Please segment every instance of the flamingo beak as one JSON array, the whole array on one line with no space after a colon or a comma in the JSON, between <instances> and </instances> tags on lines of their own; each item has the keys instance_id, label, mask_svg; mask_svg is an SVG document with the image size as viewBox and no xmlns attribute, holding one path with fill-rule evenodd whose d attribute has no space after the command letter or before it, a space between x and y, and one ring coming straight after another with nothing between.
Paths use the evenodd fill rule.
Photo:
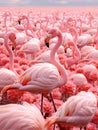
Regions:
<instances>
[{"instance_id":1,"label":"flamingo beak","mask_svg":"<svg viewBox=\"0 0 98 130\"><path fill-rule=\"evenodd\" d=\"M64 45L64 52L67 53L67 49L69 48L67 43L65 47Z\"/></svg>"},{"instance_id":2,"label":"flamingo beak","mask_svg":"<svg viewBox=\"0 0 98 130\"><path fill-rule=\"evenodd\" d=\"M18 24L20 25L21 24L21 20L18 20Z\"/></svg>"},{"instance_id":3,"label":"flamingo beak","mask_svg":"<svg viewBox=\"0 0 98 130\"><path fill-rule=\"evenodd\" d=\"M67 49L65 47L64 50L65 54L67 51Z\"/></svg>"},{"instance_id":4,"label":"flamingo beak","mask_svg":"<svg viewBox=\"0 0 98 130\"><path fill-rule=\"evenodd\" d=\"M44 41L45 41L45 45L49 48L49 42L51 38L51 35L48 34Z\"/></svg>"},{"instance_id":5,"label":"flamingo beak","mask_svg":"<svg viewBox=\"0 0 98 130\"><path fill-rule=\"evenodd\" d=\"M21 22L21 21L23 18L21 15L18 20L18 23L20 26Z\"/></svg>"},{"instance_id":6,"label":"flamingo beak","mask_svg":"<svg viewBox=\"0 0 98 130\"><path fill-rule=\"evenodd\" d=\"M45 44L49 49L49 43L47 42Z\"/></svg>"},{"instance_id":7,"label":"flamingo beak","mask_svg":"<svg viewBox=\"0 0 98 130\"><path fill-rule=\"evenodd\" d=\"M14 41L12 45L12 51L14 51L16 47L16 42Z\"/></svg>"}]
</instances>

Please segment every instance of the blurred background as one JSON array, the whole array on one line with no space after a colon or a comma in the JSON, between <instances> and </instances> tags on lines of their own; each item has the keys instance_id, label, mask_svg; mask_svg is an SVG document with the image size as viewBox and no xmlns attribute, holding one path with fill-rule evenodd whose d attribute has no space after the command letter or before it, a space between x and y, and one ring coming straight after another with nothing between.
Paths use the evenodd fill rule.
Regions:
<instances>
[{"instance_id":1,"label":"blurred background","mask_svg":"<svg viewBox=\"0 0 98 130\"><path fill-rule=\"evenodd\" d=\"M0 0L0 6L98 6L98 0Z\"/></svg>"}]
</instances>

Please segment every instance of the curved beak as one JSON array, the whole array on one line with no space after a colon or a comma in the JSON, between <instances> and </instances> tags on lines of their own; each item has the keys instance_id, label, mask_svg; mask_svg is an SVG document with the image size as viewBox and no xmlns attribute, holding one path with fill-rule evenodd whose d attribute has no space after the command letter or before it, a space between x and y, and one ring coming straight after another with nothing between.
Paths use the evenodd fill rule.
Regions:
<instances>
[{"instance_id":1,"label":"curved beak","mask_svg":"<svg viewBox=\"0 0 98 130\"><path fill-rule=\"evenodd\" d=\"M47 36L44 41L45 41L45 45L49 48L49 42L51 38L51 35L47 35Z\"/></svg>"},{"instance_id":2,"label":"curved beak","mask_svg":"<svg viewBox=\"0 0 98 130\"><path fill-rule=\"evenodd\" d=\"M18 20L18 24L20 25L21 24L21 20Z\"/></svg>"},{"instance_id":3,"label":"curved beak","mask_svg":"<svg viewBox=\"0 0 98 130\"><path fill-rule=\"evenodd\" d=\"M45 44L49 49L49 43L47 42Z\"/></svg>"},{"instance_id":4,"label":"curved beak","mask_svg":"<svg viewBox=\"0 0 98 130\"><path fill-rule=\"evenodd\" d=\"M15 40L12 44L12 51L14 51L16 47L16 43Z\"/></svg>"},{"instance_id":5,"label":"curved beak","mask_svg":"<svg viewBox=\"0 0 98 130\"><path fill-rule=\"evenodd\" d=\"M67 52L67 48L64 48L64 52L66 53Z\"/></svg>"}]
</instances>

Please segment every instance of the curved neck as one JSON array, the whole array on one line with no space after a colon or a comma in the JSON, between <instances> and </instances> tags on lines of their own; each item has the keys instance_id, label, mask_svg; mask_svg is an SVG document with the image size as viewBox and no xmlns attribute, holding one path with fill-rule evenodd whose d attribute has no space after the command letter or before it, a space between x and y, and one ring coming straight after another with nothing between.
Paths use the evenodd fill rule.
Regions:
<instances>
[{"instance_id":1,"label":"curved neck","mask_svg":"<svg viewBox=\"0 0 98 130\"><path fill-rule=\"evenodd\" d=\"M34 34L34 33L30 26L29 20L27 16L23 16L23 19L26 19L27 22L25 30L26 35L30 36L31 37L35 37L33 36ZM28 32L29 28L32 34L28 33Z\"/></svg>"},{"instance_id":2,"label":"curved neck","mask_svg":"<svg viewBox=\"0 0 98 130\"><path fill-rule=\"evenodd\" d=\"M11 16L10 12L5 12L4 17L5 15L4 21L4 25L7 32L7 18L9 15L10 19L11 22Z\"/></svg>"},{"instance_id":3,"label":"curved neck","mask_svg":"<svg viewBox=\"0 0 98 130\"><path fill-rule=\"evenodd\" d=\"M74 38L75 43L76 42L78 37L78 33L76 29L77 28L71 27L70 26L69 31L72 35Z\"/></svg>"},{"instance_id":4,"label":"curved neck","mask_svg":"<svg viewBox=\"0 0 98 130\"><path fill-rule=\"evenodd\" d=\"M77 61L81 58L81 54L79 48L77 47L77 43L75 42L73 42L73 56L75 61Z\"/></svg>"},{"instance_id":5,"label":"curved neck","mask_svg":"<svg viewBox=\"0 0 98 130\"><path fill-rule=\"evenodd\" d=\"M9 65L11 70L13 71L14 70L14 66L12 65L14 65L14 61L13 56L14 58L13 53L11 49L8 44L8 41L10 33L9 34L7 33L6 32L4 40L5 46L7 50L9 53L10 59L9 64L11 65Z\"/></svg>"},{"instance_id":6,"label":"curved neck","mask_svg":"<svg viewBox=\"0 0 98 130\"><path fill-rule=\"evenodd\" d=\"M58 42L57 43L52 50L50 54L50 59L52 63L53 64L58 68L59 72L61 75L60 84L61 86L65 84L66 84L67 80L67 72L65 68L58 62L57 62L55 58L55 53L56 55L57 50L61 44L63 39L62 35L59 31L57 35L58 38Z\"/></svg>"}]
</instances>

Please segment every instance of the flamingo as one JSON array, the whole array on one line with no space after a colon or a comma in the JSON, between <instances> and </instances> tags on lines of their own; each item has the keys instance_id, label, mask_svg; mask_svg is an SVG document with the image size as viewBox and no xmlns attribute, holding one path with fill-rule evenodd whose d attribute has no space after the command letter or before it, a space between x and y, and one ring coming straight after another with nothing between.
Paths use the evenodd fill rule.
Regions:
<instances>
[{"instance_id":1,"label":"flamingo","mask_svg":"<svg viewBox=\"0 0 98 130\"><path fill-rule=\"evenodd\" d=\"M31 54L30 55L28 55L29 60L30 59L29 56L31 55L31 59L33 59L34 59L37 52L40 51L40 40L36 38L33 38L27 42L23 45L22 46L19 51L19 52L23 52L27 54Z\"/></svg>"},{"instance_id":2,"label":"flamingo","mask_svg":"<svg viewBox=\"0 0 98 130\"><path fill-rule=\"evenodd\" d=\"M90 63L91 64L85 64L82 66L77 68L76 71L76 72L80 72L84 74L89 82L90 83L91 83L94 87L98 78L98 70L95 65L94 65Z\"/></svg>"},{"instance_id":3,"label":"flamingo","mask_svg":"<svg viewBox=\"0 0 98 130\"><path fill-rule=\"evenodd\" d=\"M6 31L8 31L7 24L7 18L9 15L10 21L11 23L12 16L10 12L8 11L7 11L3 14L4 16L4 26Z\"/></svg>"},{"instance_id":4,"label":"flamingo","mask_svg":"<svg viewBox=\"0 0 98 130\"><path fill-rule=\"evenodd\" d=\"M58 37L58 41L57 43L51 51L50 55L51 63L41 63L35 64L28 69L22 74L19 77L19 82L15 84L9 85L4 87L1 92L1 96L9 89L14 88L24 91L29 91L33 93L42 93L42 102L43 100L43 93L46 92L50 92L55 88L62 86L65 84L66 84L67 80L67 71L57 60L56 62L55 55L55 54L57 50L62 43L62 34L60 30L55 28L51 29L50 29L48 33L49 33L49 37L52 38L56 37L56 36ZM42 103L41 105L41 113L42 111ZM46 40L47 42L47 37ZM56 112L56 107L55 110ZM51 96L51 93L50 94Z\"/></svg>"},{"instance_id":5,"label":"flamingo","mask_svg":"<svg viewBox=\"0 0 98 130\"><path fill-rule=\"evenodd\" d=\"M45 126L46 126L46 130L48 130L48 129L52 124L57 123L64 123L68 125L77 126L81 127L80 128L80 130L82 130L82 127L84 127L84 130L86 130L86 126L93 118L97 109L97 99L95 95L91 92L89 92L81 91L81 92L74 96L72 96L64 103L58 108L57 112L54 113L53 116L49 117L46 121Z\"/></svg>"},{"instance_id":6,"label":"flamingo","mask_svg":"<svg viewBox=\"0 0 98 130\"><path fill-rule=\"evenodd\" d=\"M78 37L77 41L77 45L80 47L91 44L92 42L93 44L93 39L91 35L87 33L88 34L85 33L83 34L82 35Z\"/></svg>"},{"instance_id":7,"label":"flamingo","mask_svg":"<svg viewBox=\"0 0 98 130\"><path fill-rule=\"evenodd\" d=\"M24 103L22 105L18 104L13 104L1 105L0 108L0 129L7 130L43 130L44 128L45 121L39 110L34 104L30 104L26 102L22 102Z\"/></svg>"},{"instance_id":8,"label":"flamingo","mask_svg":"<svg viewBox=\"0 0 98 130\"><path fill-rule=\"evenodd\" d=\"M69 67L74 64L78 62L81 58L81 54L80 51L75 43L76 42L71 42L69 43L70 49L72 46L72 52L73 52L72 56L67 58L66 60Z\"/></svg>"},{"instance_id":9,"label":"flamingo","mask_svg":"<svg viewBox=\"0 0 98 130\"><path fill-rule=\"evenodd\" d=\"M26 35L32 37L36 37L36 35L32 29L30 25L30 23L28 17L25 15L21 15L23 16L20 16L18 21L20 22L25 19L26 19L27 24L26 22L26 24L25 31ZM28 29L29 29L29 30L28 31ZM32 34L33 34L33 35L32 36Z\"/></svg>"},{"instance_id":10,"label":"flamingo","mask_svg":"<svg viewBox=\"0 0 98 130\"><path fill-rule=\"evenodd\" d=\"M36 38L33 36L32 32L30 33L28 31L29 28L32 29L30 28L30 23L29 23L29 20L28 17L26 15L24 15L19 18L19 20L21 22L21 20L24 20L25 19L27 20L26 28L25 28L25 31L27 36L33 37L23 45L22 45L22 47L21 47L19 52L21 51L27 54L31 54L31 58L34 58L35 57L35 55L37 53L37 51L40 51L40 40L38 38ZM30 30L29 30L30 31ZM32 31L32 30L31 30Z\"/></svg>"},{"instance_id":11,"label":"flamingo","mask_svg":"<svg viewBox=\"0 0 98 130\"><path fill-rule=\"evenodd\" d=\"M13 53L8 44L8 39L10 39L13 43L15 39L15 34L11 32L9 32L5 34L4 38L4 42L5 46L9 53L10 57L10 61L9 65L10 63L9 67L10 65L10 70L6 68L1 68L0 71L0 90L6 85L7 85L17 82L18 76L14 70L13 65Z\"/></svg>"},{"instance_id":12,"label":"flamingo","mask_svg":"<svg viewBox=\"0 0 98 130\"><path fill-rule=\"evenodd\" d=\"M11 51L14 50L16 45L14 44L16 44L15 41L16 37L15 33L11 32L6 32L4 36L4 43L6 48L9 53L10 57L10 69L13 70L14 70L13 66L14 58L13 60L14 55L13 57L13 52ZM8 44L8 40L10 40L12 45L12 50L11 49Z\"/></svg>"}]
</instances>

